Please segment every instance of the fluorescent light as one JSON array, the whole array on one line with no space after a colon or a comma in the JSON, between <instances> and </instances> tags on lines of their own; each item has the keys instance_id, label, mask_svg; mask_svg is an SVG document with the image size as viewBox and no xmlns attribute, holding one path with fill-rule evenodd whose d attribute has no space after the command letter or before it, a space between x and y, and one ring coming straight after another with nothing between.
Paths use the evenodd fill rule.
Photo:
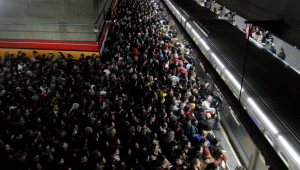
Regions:
<instances>
[{"instance_id":1,"label":"fluorescent light","mask_svg":"<svg viewBox=\"0 0 300 170\"><path fill-rule=\"evenodd\" d=\"M285 137L279 136L278 137L278 138L283 145L289 153L295 160L295 162L297 162L299 166L300 164L300 160L299 155L295 152L295 148L294 150L290 145L284 138Z\"/></svg>"},{"instance_id":2,"label":"fluorescent light","mask_svg":"<svg viewBox=\"0 0 300 170\"><path fill-rule=\"evenodd\" d=\"M248 98L249 103L250 103L255 110L262 119L268 126L273 132L275 134L279 133L278 132L278 130L276 128L265 115L259 108L253 100L252 98Z\"/></svg>"},{"instance_id":3,"label":"fluorescent light","mask_svg":"<svg viewBox=\"0 0 300 170\"><path fill-rule=\"evenodd\" d=\"M182 15L182 21L183 19L185 23L186 21L186 20Z\"/></svg>"},{"instance_id":4,"label":"fluorescent light","mask_svg":"<svg viewBox=\"0 0 300 170\"><path fill-rule=\"evenodd\" d=\"M191 26L188 22L186 25L190 28L191 28Z\"/></svg>"},{"instance_id":5,"label":"fluorescent light","mask_svg":"<svg viewBox=\"0 0 300 170\"><path fill-rule=\"evenodd\" d=\"M237 82L237 81L230 72L226 69L225 71L226 73L233 83L237 88L239 91L241 88L241 84ZM242 91L244 91L243 88Z\"/></svg>"},{"instance_id":6,"label":"fluorescent light","mask_svg":"<svg viewBox=\"0 0 300 170\"><path fill-rule=\"evenodd\" d=\"M219 59L214 53L211 53L211 54L217 62L218 62L222 69L226 68L225 67L221 61Z\"/></svg>"},{"instance_id":7,"label":"fluorescent light","mask_svg":"<svg viewBox=\"0 0 300 170\"><path fill-rule=\"evenodd\" d=\"M206 42L201 38L200 40L203 46L208 50L210 49Z\"/></svg>"},{"instance_id":8,"label":"fluorescent light","mask_svg":"<svg viewBox=\"0 0 300 170\"><path fill-rule=\"evenodd\" d=\"M192 30L192 31L197 38L200 39L200 37L198 33L193 29Z\"/></svg>"}]
</instances>

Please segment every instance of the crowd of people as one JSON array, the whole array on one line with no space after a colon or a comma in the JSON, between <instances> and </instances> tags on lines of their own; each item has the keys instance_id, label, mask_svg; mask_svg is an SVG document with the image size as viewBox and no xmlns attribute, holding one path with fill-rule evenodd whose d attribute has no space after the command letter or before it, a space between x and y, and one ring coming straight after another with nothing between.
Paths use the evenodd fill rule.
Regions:
<instances>
[{"instance_id":1,"label":"crowd of people","mask_svg":"<svg viewBox=\"0 0 300 170\"><path fill-rule=\"evenodd\" d=\"M154 170L171 169L212 170L225 169L227 157L221 145L220 139L214 136L213 129L218 130L218 112L222 102L219 92L212 93L210 84L196 75L194 68L194 56L193 51L185 41L180 41L176 36L176 30L169 25L168 17L154 1L140 0L122 0L116 9L102 55L82 56L76 61L70 54L66 56L62 53L43 55L34 50L31 57L19 51L17 55L6 53L0 63L0 109L1 113L0 152L1 168L21 170L35 169L98 170L115 169ZM240 165L237 170L245 170Z\"/></svg>"}]
</instances>

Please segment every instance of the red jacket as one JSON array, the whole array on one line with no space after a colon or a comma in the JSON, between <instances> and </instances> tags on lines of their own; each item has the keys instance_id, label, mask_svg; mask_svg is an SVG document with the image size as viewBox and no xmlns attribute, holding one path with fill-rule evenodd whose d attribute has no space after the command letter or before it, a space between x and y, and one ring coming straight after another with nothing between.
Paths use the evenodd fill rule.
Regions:
<instances>
[{"instance_id":1,"label":"red jacket","mask_svg":"<svg viewBox=\"0 0 300 170\"><path fill-rule=\"evenodd\" d=\"M177 67L178 74L182 68L183 71L184 69L184 71L187 76L188 74L187 70L183 67Z\"/></svg>"},{"instance_id":2,"label":"red jacket","mask_svg":"<svg viewBox=\"0 0 300 170\"><path fill-rule=\"evenodd\" d=\"M101 95L99 100L99 104L102 105L105 100L105 97Z\"/></svg>"},{"instance_id":3,"label":"red jacket","mask_svg":"<svg viewBox=\"0 0 300 170\"><path fill-rule=\"evenodd\" d=\"M224 155L222 155L217 159L214 158L214 161L220 165L222 162L222 160L226 162L227 161L227 157L224 153Z\"/></svg>"}]
</instances>

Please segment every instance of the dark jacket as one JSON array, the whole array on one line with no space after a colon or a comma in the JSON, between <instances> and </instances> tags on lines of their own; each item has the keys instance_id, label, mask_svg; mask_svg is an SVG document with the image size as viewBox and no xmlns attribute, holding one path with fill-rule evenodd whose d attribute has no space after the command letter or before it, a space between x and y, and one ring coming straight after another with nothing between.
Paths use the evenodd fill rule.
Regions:
<instances>
[{"instance_id":1,"label":"dark jacket","mask_svg":"<svg viewBox=\"0 0 300 170\"><path fill-rule=\"evenodd\" d=\"M189 140L195 133L195 129L192 124L185 121L183 124L183 127L184 133L187 137Z\"/></svg>"},{"instance_id":2,"label":"dark jacket","mask_svg":"<svg viewBox=\"0 0 300 170\"><path fill-rule=\"evenodd\" d=\"M278 56L280 59L285 60L286 56L284 52L280 53L279 52Z\"/></svg>"}]
</instances>

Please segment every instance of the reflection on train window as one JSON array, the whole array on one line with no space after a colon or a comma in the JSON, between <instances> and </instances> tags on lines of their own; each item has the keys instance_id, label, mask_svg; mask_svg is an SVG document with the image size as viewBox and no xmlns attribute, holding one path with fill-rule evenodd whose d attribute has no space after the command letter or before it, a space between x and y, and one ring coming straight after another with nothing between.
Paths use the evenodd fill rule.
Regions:
<instances>
[{"instance_id":1,"label":"reflection on train window","mask_svg":"<svg viewBox=\"0 0 300 170\"><path fill-rule=\"evenodd\" d=\"M230 106L229 105L229 110L236 123L240 126L240 124L238 120L236 115Z\"/></svg>"},{"instance_id":2,"label":"reflection on train window","mask_svg":"<svg viewBox=\"0 0 300 170\"><path fill-rule=\"evenodd\" d=\"M260 157L264 164L266 164L265 159L265 158L261 153L258 149Z\"/></svg>"},{"instance_id":3,"label":"reflection on train window","mask_svg":"<svg viewBox=\"0 0 300 170\"><path fill-rule=\"evenodd\" d=\"M289 166L288 159L287 158L284 154L284 153L280 151L279 154L279 155L286 165L288 168Z\"/></svg>"},{"instance_id":4,"label":"reflection on train window","mask_svg":"<svg viewBox=\"0 0 300 170\"><path fill-rule=\"evenodd\" d=\"M271 145L273 146L273 140L269 133L267 132L265 132L265 136Z\"/></svg>"}]
</instances>

